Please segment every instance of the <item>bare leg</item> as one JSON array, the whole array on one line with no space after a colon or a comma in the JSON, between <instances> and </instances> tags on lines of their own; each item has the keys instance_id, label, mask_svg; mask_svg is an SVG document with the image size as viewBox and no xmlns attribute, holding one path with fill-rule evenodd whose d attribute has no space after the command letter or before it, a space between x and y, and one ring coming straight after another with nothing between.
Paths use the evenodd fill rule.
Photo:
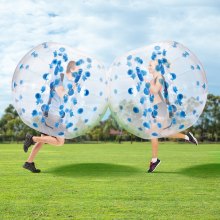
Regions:
<instances>
[{"instance_id":1,"label":"bare leg","mask_svg":"<svg viewBox=\"0 0 220 220\"><path fill-rule=\"evenodd\" d=\"M169 136L169 138L174 138L185 139L185 134L179 133Z\"/></svg>"},{"instance_id":2,"label":"bare leg","mask_svg":"<svg viewBox=\"0 0 220 220\"><path fill-rule=\"evenodd\" d=\"M37 137L39 136L33 136L33 138L32 138L34 142L39 142L44 144L45 143L57 146L62 146L64 144L65 140L66 139L58 137L46 136Z\"/></svg>"},{"instance_id":3,"label":"bare leg","mask_svg":"<svg viewBox=\"0 0 220 220\"><path fill-rule=\"evenodd\" d=\"M153 139L151 139L152 149L152 159L150 163L150 165L148 171L149 173L153 172L160 163L160 160L158 158L158 147L159 143L157 138Z\"/></svg>"},{"instance_id":4,"label":"bare leg","mask_svg":"<svg viewBox=\"0 0 220 220\"><path fill-rule=\"evenodd\" d=\"M43 143L39 143L39 142L35 144L31 152L27 161L28 163L32 163L34 160L37 154L42 147L43 145Z\"/></svg>"},{"instance_id":5,"label":"bare leg","mask_svg":"<svg viewBox=\"0 0 220 220\"><path fill-rule=\"evenodd\" d=\"M158 139L151 139L152 149L152 158L157 158L158 156L158 148L159 142L158 144Z\"/></svg>"}]
</instances>

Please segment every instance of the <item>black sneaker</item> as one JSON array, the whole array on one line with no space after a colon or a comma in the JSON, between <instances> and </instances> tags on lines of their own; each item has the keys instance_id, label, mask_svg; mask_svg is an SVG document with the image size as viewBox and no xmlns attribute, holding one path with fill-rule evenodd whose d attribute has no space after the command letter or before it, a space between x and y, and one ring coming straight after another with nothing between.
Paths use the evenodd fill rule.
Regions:
<instances>
[{"instance_id":1,"label":"black sneaker","mask_svg":"<svg viewBox=\"0 0 220 220\"><path fill-rule=\"evenodd\" d=\"M188 131L187 136L189 137L189 141L187 141L196 145L198 145L198 141L197 140L190 131L189 133Z\"/></svg>"},{"instance_id":2,"label":"black sneaker","mask_svg":"<svg viewBox=\"0 0 220 220\"><path fill-rule=\"evenodd\" d=\"M153 163L154 162L150 162L150 166L148 172L149 173L153 172L157 167L160 163L160 161L158 158L157 161Z\"/></svg>"},{"instance_id":3,"label":"black sneaker","mask_svg":"<svg viewBox=\"0 0 220 220\"><path fill-rule=\"evenodd\" d=\"M23 147L25 153L26 152L27 152L29 147L34 144L34 141L32 139L33 135L27 133L25 139Z\"/></svg>"},{"instance_id":4,"label":"black sneaker","mask_svg":"<svg viewBox=\"0 0 220 220\"><path fill-rule=\"evenodd\" d=\"M34 162L30 163L29 162L25 162L23 166L23 168L27 169L28 170L29 170L34 173L38 173L42 171L38 169L36 169Z\"/></svg>"}]
</instances>

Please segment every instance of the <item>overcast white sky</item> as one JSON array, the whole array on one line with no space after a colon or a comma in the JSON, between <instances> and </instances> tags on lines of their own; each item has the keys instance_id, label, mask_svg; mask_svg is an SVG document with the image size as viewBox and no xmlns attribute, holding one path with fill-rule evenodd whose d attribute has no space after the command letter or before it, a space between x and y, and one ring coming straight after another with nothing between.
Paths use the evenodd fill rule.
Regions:
<instances>
[{"instance_id":1,"label":"overcast white sky","mask_svg":"<svg viewBox=\"0 0 220 220\"><path fill-rule=\"evenodd\" d=\"M152 43L163 40L174 40L183 44L196 54L199 59L203 64L206 71L208 80L209 92L220 96L220 20L220 0L181 1L173 0L161 1L163 0L152 1L144 0L140 1L132 0L110 0L106 1L102 0L85 0L79 1L65 0L0 0L0 111L0 117L8 105L12 103L11 92L11 80L15 67L22 57L33 47L43 42L48 41L63 43L69 45L96 57L108 67L116 57L121 55L130 50L145 46Z\"/></svg>"}]
</instances>

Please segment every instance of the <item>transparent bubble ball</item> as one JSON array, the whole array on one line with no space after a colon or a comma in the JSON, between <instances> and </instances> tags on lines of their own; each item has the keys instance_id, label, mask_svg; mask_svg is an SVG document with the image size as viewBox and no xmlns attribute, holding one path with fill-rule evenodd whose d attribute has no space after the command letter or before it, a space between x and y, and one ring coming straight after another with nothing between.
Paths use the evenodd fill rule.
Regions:
<instances>
[{"instance_id":1,"label":"transparent bubble ball","mask_svg":"<svg viewBox=\"0 0 220 220\"><path fill-rule=\"evenodd\" d=\"M75 49L65 45L56 43L42 43L34 48L24 56L17 66L14 73L12 81L13 104L23 122L32 128L42 133L57 137L61 137L69 139L79 136L85 133L99 122L107 108L108 100L106 87L108 83L104 66L94 58Z\"/></svg>"},{"instance_id":2,"label":"transparent bubble ball","mask_svg":"<svg viewBox=\"0 0 220 220\"><path fill-rule=\"evenodd\" d=\"M129 52L120 57L115 59L108 72L109 82L109 103L111 111L113 115L121 126L128 131L133 134L144 139L167 137L182 131L190 127L195 124L202 112L206 103L207 95L207 81L204 69L197 57L187 48L181 44L173 41L165 41L152 44L148 46L135 50Z\"/></svg>"}]
</instances>

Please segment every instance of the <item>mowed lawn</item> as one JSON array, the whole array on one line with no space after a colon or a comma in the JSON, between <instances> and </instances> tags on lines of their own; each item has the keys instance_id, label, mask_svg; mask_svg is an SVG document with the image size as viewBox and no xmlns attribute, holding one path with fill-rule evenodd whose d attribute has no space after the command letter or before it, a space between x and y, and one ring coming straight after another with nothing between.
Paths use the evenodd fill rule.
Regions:
<instances>
[{"instance_id":1,"label":"mowed lawn","mask_svg":"<svg viewBox=\"0 0 220 220\"><path fill-rule=\"evenodd\" d=\"M28 155L23 152L21 144L0 144L0 219L82 219L190 219L202 219L206 220L215 219L220 219L220 144L204 144L197 146L186 144L171 143L167 142L160 145L160 158L162 162L155 173L146 173L151 155L150 143L127 143L117 144L113 143L101 144L65 144L62 148L45 145L35 160L37 167L43 171L37 175L21 168Z\"/></svg>"}]
</instances>

